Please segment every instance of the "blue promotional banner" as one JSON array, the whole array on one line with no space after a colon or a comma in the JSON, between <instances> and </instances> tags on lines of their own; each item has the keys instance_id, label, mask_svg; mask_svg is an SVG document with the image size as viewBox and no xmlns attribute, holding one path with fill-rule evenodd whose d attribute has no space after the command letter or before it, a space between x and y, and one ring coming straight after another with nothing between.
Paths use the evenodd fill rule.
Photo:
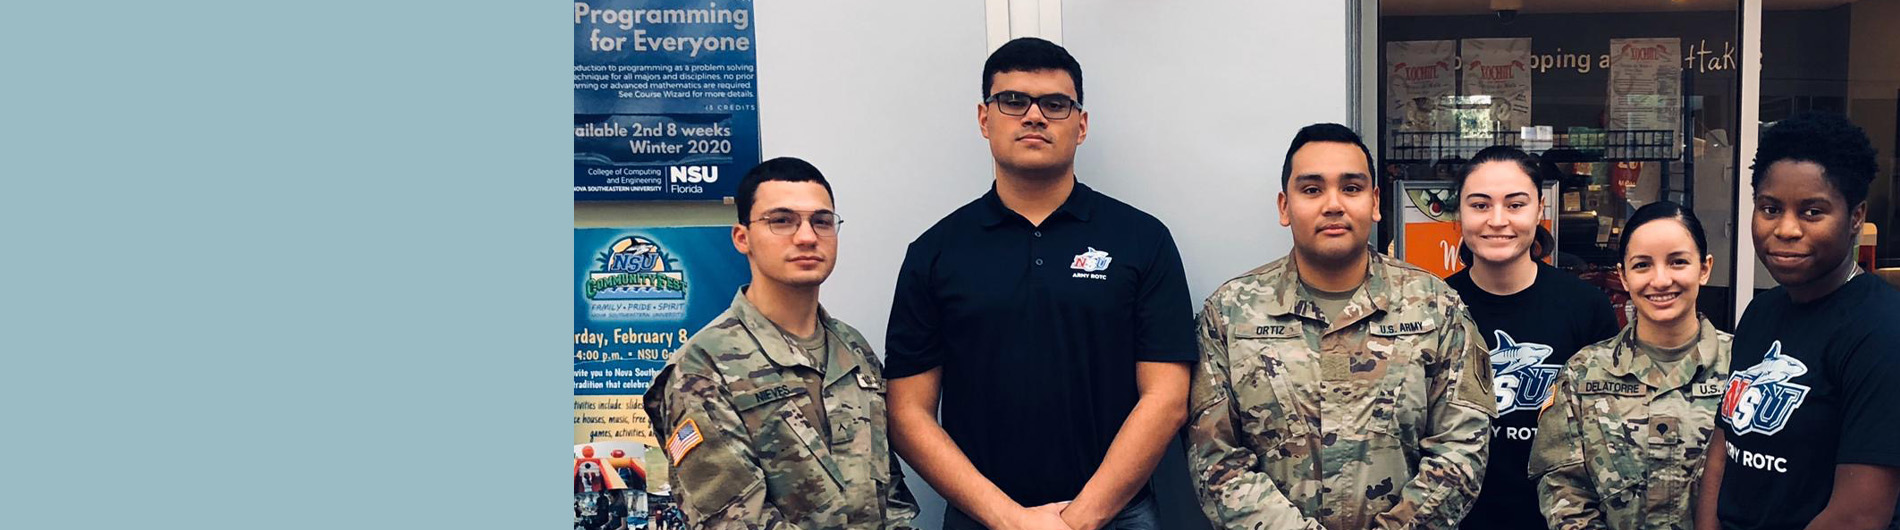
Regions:
<instances>
[{"instance_id":1,"label":"blue promotional banner","mask_svg":"<svg viewBox=\"0 0 1900 530\"><path fill-rule=\"evenodd\" d=\"M575 528L656 530L684 528L667 487L668 469L642 405L642 395L674 352L695 333L727 309L738 288L751 279L747 261L732 246L729 226L712 227L575 229L574 416Z\"/></svg>"},{"instance_id":2,"label":"blue promotional banner","mask_svg":"<svg viewBox=\"0 0 1900 530\"><path fill-rule=\"evenodd\" d=\"M576 200L719 200L732 196L740 175L761 160L757 102L755 37L751 0L582 0L574 3L575 193Z\"/></svg>"},{"instance_id":3,"label":"blue promotional banner","mask_svg":"<svg viewBox=\"0 0 1900 530\"><path fill-rule=\"evenodd\" d=\"M712 227L575 229L575 279L576 283L574 348L575 444L616 440L635 441L653 445L652 430L640 412L639 397L675 349L728 307L739 286L749 281L750 271L744 257L732 247L729 227Z\"/></svg>"}]
</instances>

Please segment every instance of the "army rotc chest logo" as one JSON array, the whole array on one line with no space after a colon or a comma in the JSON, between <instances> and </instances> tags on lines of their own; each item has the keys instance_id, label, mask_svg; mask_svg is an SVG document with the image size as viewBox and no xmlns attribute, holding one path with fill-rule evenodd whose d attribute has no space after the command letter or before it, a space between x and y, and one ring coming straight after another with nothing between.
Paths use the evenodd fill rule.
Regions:
<instances>
[{"instance_id":1,"label":"army rotc chest logo","mask_svg":"<svg viewBox=\"0 0 1900 530\"><path fill-rule=\"evenodd\" d=\"M1088 246L1085 252L1074 257L1071 268L1082 272L1074 273L1071 277L1101 280L1108 279L1106 275L1099 272L1107 270L1112 259L1107 252L1098 250Z\"/></svg>"},{"instance_id":2,"label":"army rotc chest logo","mask_svg":"<svg viewBox=\"0 0 1900 530\"><path fill-rule=\"evenodd\" d=\"M1723 398L1720 414L1738 435L1753 432L1772 435L1784 428L1793 411L1799 407L1810 390L1808 386L1794 383L1790 380L1807 373L1808 369L1800 360L1782 354L1780 341L1774 341L1761 362L1745 370L1736 372L1731 377Z\"/></svg>"},{"instance_id":3,"label":"army rotc chest logo","mask_svg":"<svg viewBox=\"0 0 1900 530\"><path fill-rule=\"evenodd\" d=\"M617 240L595 258L597 268L589 272L581 291L589 303L590 317L602 319L675 319L684 316L687 283L684 273L657 243L645 237L629 236Z\"/></svg>"},{"instance_id":4,"label":"army rotc chest logo","mask_svg":"<svg viewBox=\"0 0 1900 530\"><path fill-rule=\"evenodd\" d=\"M1549 397L1552 386L1562 366L1551 364L1541 364L1554 350L1549 346L1526 342L1517 342L1501 329L1494 332L1497 345L1489 354L1490 362L1494 375L1496 407L1500 415L1522 410L1538 410Z\"/></svg>"}]
</instances>

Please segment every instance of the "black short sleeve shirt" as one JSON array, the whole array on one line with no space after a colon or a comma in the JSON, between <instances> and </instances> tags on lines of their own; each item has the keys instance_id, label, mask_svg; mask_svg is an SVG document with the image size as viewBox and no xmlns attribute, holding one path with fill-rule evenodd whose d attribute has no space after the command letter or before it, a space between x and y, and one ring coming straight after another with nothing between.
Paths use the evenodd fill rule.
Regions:
<instances>
[{"instance_id":1,"label":"black short sleeve shirt","mask_svg":"<svg viewBox=\"0 0 1900 530\"><path fill-rule=\"evenodd\" d=\"M1468 268L1446 279L1446 283L1459 293L1473 320L1478 325L1494 360L1527 353L1538 362L1514 367L1492 363L1498 417L1493 421L1488 464L1480 494L1459 527L1467 529L1540 528L1546 525L1536 497L1536 486L1525 473L1541 407L1550 397L1553 383L1572 355L1581 348L1614 336L1619 330L1611 304L1603 292L1567 272L1537 261L1537 274L1531 286L1517 293L1496 296L1475 285Z\"/></svg>"},{"instance_id":2,"label":"black short sleeve shirt","mask_svg":"<svg viewBox=\"0 0 1900 530\"><path fill-rule=\"evenodd\" d=\"M898 379L942 367L941 424L979 471L1020 504L1031 505L1072 500L1100 464L1111 442L1136 402L1135 365L1139 361L1195 362L1192 308L1179 251L1160 220L1077 182L1069 198L1038 227L1004 206L994 190L948 215L911 244L899 275L887 336L885 376Z\"/></svg>"},{"instance_id":3,"label":"black short sleeve shirt","mask_svg":"<svg viewBox=\"0 0 1900 530\"><path fill-rule=\"evenodd\" d=\"M1762 294L1751 303L1736 329L1731 365L1733 369L1716 422L1725 431L1726 447L1712 448L1727 453L1717 512L1724 528L1801 529L1820 513L1831 497L1836 464L1863 464L1900 468L1900 298L1900 293L1872 274L1862 274L1823 298L1797 305L1781 287Z\"/></svg>"}]
</instances>

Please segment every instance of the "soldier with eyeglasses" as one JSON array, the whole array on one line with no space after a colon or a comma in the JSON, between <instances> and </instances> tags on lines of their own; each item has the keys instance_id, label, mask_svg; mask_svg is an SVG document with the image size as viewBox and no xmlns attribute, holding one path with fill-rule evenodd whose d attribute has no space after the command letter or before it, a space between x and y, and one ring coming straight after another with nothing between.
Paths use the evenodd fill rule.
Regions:
<instances>
[{"instance_id":1,"label":"soldier with eyeglasses","mask_svg":"<svg viewBox=\"0 0 1900 530\"><path fill-rule=\"evenodd\" d=\"M1022 38L999 47L986 61L975 118L994 158L992 191L949 214L910 244L897 284L886 344L893 442L902 456L948 502L943 529L1144 529L1158 526L1147 479L1184 419L1190 367L1196 357L1191 306L1180 255L1166 227L1158 219L1076 181L1074 155L1089 131L1080 64L1062 47L1042 39Z\"/></svg>"},{"instance_id":2,"label":"soldier with eyeglasses","mask_svg":"<svg viewBox=\"0 0 1900 530\"><path fill-rule=\"evenodd\" d=\"M644 406L671 466L671 487L690 529L907 529L918 510L887 440L883 368L859 331L834 318L819 305L819 287L834 269L842 220L834 210L830 184L816 168L799 158L779 158L762 162L742 179L736 195L738 222L731 228L734 247L749 260L753 282L736 293L731 306L674 353L647 391Z\"/></svg>"}]
</instances>

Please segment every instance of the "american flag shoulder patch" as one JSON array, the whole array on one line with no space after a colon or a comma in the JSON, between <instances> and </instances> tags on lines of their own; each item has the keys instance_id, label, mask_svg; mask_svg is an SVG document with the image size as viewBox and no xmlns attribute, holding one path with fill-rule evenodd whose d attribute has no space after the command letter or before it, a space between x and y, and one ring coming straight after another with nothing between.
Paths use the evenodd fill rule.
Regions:
<instances>
[{"instance_id":1,"label":"american flag shoulder patch","mask_svg":"<svg viewBox=\"0 0 1900 530\"><path fill-rule=\"evenodd\" d=\"M677 466L685 456L689 452L704 440L694 420L689 418L683 420L675 427L666 447L667 452L673 465Z\"/></svg>"}]
</instances>

